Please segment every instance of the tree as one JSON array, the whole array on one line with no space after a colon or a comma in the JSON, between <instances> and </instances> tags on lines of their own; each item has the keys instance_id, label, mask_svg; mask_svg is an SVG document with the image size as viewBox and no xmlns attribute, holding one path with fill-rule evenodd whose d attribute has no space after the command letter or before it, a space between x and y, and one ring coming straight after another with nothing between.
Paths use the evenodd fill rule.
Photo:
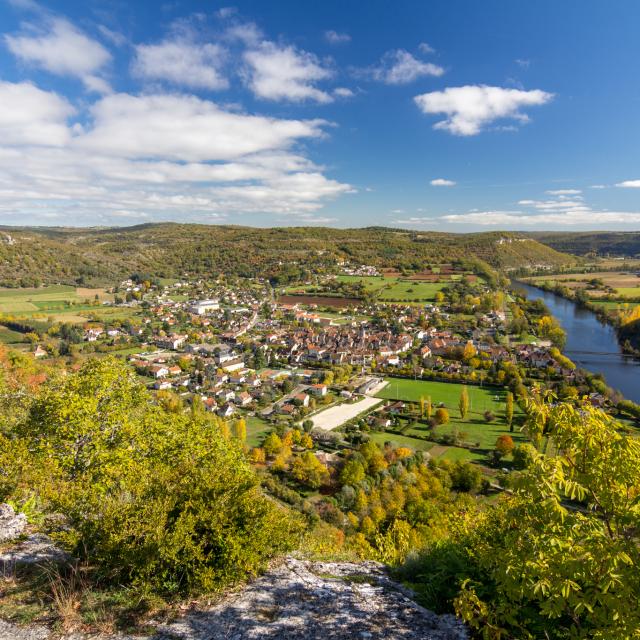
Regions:
<instances>
[{"instance_id":1,"label":"tree","mask_svg":"<svg viewBox=\"0 0 640 640\"><path fill-rule=\"evenodd\" d=\"M329 473L327 467L320 462L312 452L308 451L296 457L292 464L291 473L296 480L301 483L315 489L328 481L329 477Z\"/></svg>"},{"instance_id":2,"label":"tree","mask_svg":"<svg viewBox=\"0 0 640 640\"><path fill-rule=\"evenodd\" d=\"M449 413L446 408L441 407L436 410L435 415L435 419L438 425L442 425L447 424L450 420Z\"/></svg>"},{"instance_id":3,"label":"tree","mask_svg":"<svg viewBox=\"0 0 640 640\"><path fill-rule=\"evenodd\" d=\"M512 437L505 434L498 437L495 444L495 449L502 457L509 455L513 451L514 447L514 443Z\"/></svg>"},{"instance_id":4,"label":"tree","mask_svg":"<svg viewBox=\"0 0 640 640\"><path fill-rule=\"evenodd\" d=\"M365 469L361 462L354 459L350 459L345 464L340 475L340 482L345 485L357 486L365 479Z\"/></svg>"},{"instance_id":5,"label":"tree","mask_svg":"<svg viewBox=\"0 0 640 640\"><path fill-rule=\"evenodd\" d=\"M463 352L463 359L467 362L476 356L477 350L471 341L468 341L465 346Z\"/></svg>"},{"instance_id":6,"label":"tree","mask_svg":"<svg viewBox=\"0 0 640 640\"><path fill-rule=\"evenodd\" d=\"M515 468L520 469L524 469L528 467L535 457L536 449L530 443L523 443L523 444L515 447L512 452L513 463Z\"/></svg>"},{"instance_id":7,"label":"tree","mask_svg":"<svg viewBox=\"0 0 640 640\"><path fill-rule=\"evenodd\" d=\"M582 639L635 638L640 627L640 518L637 505L640 482L640 442L619 432L619 425L603 412L586 405L559 404L552 406L533 402L528 408L532 428L541 428L551 440L558 455L549 457L534 452L531 463L516 483L513 496L475 518L476 524L458 537L467 559L472 563L467 574L473 581L464 581L461 592L455 601L456 612L472 627L488 638L508 637L529 638L537 637Z\"/></svg>"},{"instance_id":8,"label":"tree","mask_svg":"<svg viewBox=\"0 0 640 640\"><path fill-rule=\"evenodd\" d=\"M425 415L428 421L429 420L430 420L432 416L432 403L431 396L427 396L425 404Z\"/></svg>"},{"instance_id":9,"label":"tree","mask_svg":"<svg viewBox=\"0 0 640 640\"><path fill-rule=\"evenodd\" d=\"M461 419L465 418L468 412L469 406L469 398L467 389L464 385L461 390L459 401L458 405Z\"/></svg>"},{"instance_id":10,"label":"tree","mask_svg":"<svg viewBox=\"0 0 640 640\"><path fill-rule=\"evenodd\" d=\"M263 443L263 447L265 452L267 456L272 457L278 454L282 450L283 444L281 438L275 432L271 432L265 439Z\"/></svg>"},{"instance_id":11,"label":"tree","mask_svg":"<svg viewBox=\"0 0 640 640\"><path fill-rule=\"evenodd\" d=\"M509 391L506 395L505 412L505 419L510 431L513 432L513 427L514 405L514 400L513 393Z\"/></svg>"},{"instance_id":12,"label":"tree","mask_svg":"<svg viewBox=\"0 0 640 640\"><path fill-rule=\"evenodd\" d=\"M247 429L246 422L242 417L233 422L233 436L241 442L245 442L247 434Z\"/></svg>"}]
</instances>

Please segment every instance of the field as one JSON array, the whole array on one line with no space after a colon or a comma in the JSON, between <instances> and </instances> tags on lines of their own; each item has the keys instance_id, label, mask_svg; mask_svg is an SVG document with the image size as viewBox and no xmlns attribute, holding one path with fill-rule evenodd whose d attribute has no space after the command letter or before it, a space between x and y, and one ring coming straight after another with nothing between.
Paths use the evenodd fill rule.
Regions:
<instances>
[{"instance_id":1,"label":"field","mask_svg":"<svg viewBox=\"0 0 640 640\"><path fill-rule=\"evenodd\" d=\"M374 294L379 300L388 301L416 301L427 302L435 300L435 294L447 285L451 279L459 278L461 276L452 276L448 279L443 278L441 282L432 282L417 280L410 280L397 277L355 276L337 276L337 282L361 282L367 292Z\"/></svg>"},{"instance_id":2,"label":"field","mask_svg":"<svg viewBox=\"0 0 640 640\"><path fill-rule=\"evenodd\" d=\"M482 460L494 447L497 438L507 432L516 443L526 441L526 437L516 428L511 434L504 418L506 392L499 388L416 380L391 378L388 385L377 394L378 398L415 402L419 402L421 397L431 397L432 405L434 409L441 405L447 409L450 415L450 423L435 427L436 437L457 434L462 441L475 444L474 450L452 446L440 446L432 450L431 454L453 460L461 459ZM426 443L423 439L430 435L427 425L417 422L402 430L404 434L400 436L390 433L378 434L382 439L394 441L402 437L403 443L414 448L424 449ZM466 387L469 398L469 410L464 420L459 417L458 403L463 385ZM484 411L491 411L495 417L495 421L487 422L484 417ZM514 413L517 421L520 412L516 404Z\"/></svg>"},{"instance_id":3,"label":"field","mask_svg":"<svg viewBox=\"0 0 640 640\"><path fill-rule=\"evenodd\" d=\"M614 289L616 295L623 297L640 297L640 275L635 271L600 271L588 273L548 275L528 278L534 285L543 283L553 285L559 283L571 289L578 289L585 288L591 280L597 279L602 281L606 289L589 289L589 296L595 298L605 295L610 292L608 288Z\"/></svg>"},{"instance_id":4,"label":"field","mask_svg":"<svg viewBox=\"0 0 640 640\"><path fill-rule=\"evenodd\" d=\"M75 313L80 310L94 308L89 305L82 304L86 301L94 301L96 294L101 301L114 299L112 295L106 293L104 289L75 288L70 286L60 285L53 285L48 287L36 288L8 289L0 289L0 313L22 315L26 317L38 314L50 315L57 312L71 311Z\"/></svg>"}]
</instances>

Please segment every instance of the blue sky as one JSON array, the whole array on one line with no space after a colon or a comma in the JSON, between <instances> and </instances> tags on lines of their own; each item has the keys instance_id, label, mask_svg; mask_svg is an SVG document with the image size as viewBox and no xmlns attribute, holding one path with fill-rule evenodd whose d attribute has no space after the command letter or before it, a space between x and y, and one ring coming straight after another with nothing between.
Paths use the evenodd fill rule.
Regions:
<instances>
[{"instance_id":1,"label":"blue sky","mask_svg":"<svg viewBox=\"0 0 640 640\"><path fill-rule=\"evenodd\" d=\"M0 0L0 224L78 225L127 225L166 220L257 225L387 226L464 232L497 229L640 229L639 107L640 5L634 0L540 0L322 1L179 2L96 0L38 3L28 0Z\"/></svg>"}]
</instances>

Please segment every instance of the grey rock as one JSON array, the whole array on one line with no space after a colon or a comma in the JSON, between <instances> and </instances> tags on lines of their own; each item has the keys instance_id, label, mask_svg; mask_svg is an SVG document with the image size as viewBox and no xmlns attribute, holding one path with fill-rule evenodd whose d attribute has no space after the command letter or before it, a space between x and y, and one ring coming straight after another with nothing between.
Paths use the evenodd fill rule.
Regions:
<instances>
[{"instance_id":1,"label":"grey rock","mask_svg":"<svg viewBox=\"0 0 640 640\"><path fill-rule=\"evenodd\" d=\"M390 578L384 566L375 562L341 563L312 562L290 557L281 564L237 592L226 596L216 605L205 610L188 612L180 620L157 627L156 633L146 640L259 640L349 640L360 638L364 640L468 640L465 626L453 616L439 616L415 603L411 598L411 592ZM48 635L36 635L41 629L15 629L14 636L4 631L0 625L0 640L44 640ZM56 640L135 640L129 636L89 636L73 634L56 636Z\"/></svg>"},{"instance_id":2,"label":"grey rock","mask_svg":"<svg viewBox=\"0 0 640 640\"><path fill-rule=\"evenodd\" d=\"M58 548L49 537L43 534L33 534L4 552L0 554L0 568L4 570L16 565L35 564L50 562L61 562L69 558L59 547Z\"/></svg>"},{"instance_id":3,"label":"grey rock","mask_svg":"<svg viewBox=\"0 0 640 640\"><path fill-rule=\"evenodd\" d=\"M52 633L44 627L38 626L26 627L22 628L7 622L0 620L0 640L46 640Z\"/></svg>"},{"instance_id":4,"label":"grey rock","mask_svg":"<svg viewBox=\"0 0 640 640\"><path fill-rule=\"evenodd\" d=\"M13 508L9 504L0 503L0 543L11 541L19 537L24 531L27 525L27 519L24 513L16 514Z\"/></svg>"}]
</instances>

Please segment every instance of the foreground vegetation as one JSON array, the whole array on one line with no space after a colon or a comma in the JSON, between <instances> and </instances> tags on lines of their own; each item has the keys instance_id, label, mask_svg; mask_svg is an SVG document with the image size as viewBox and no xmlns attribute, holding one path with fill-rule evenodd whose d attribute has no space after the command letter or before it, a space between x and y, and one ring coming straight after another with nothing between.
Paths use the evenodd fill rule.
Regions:
<instances>
[{"instance_id":1,"label":"foreground vegetation","mask_svg":"<svg viewBox=\"0 0 640 640\"><path fill-rule=\"evenodd\" d=\"M495 496L477 468L464 462L438 462L408 448L381 446L372 441L337 453L337 464L327 469L314 454L314 441L300 429L267 436L262 449L252 449L253 468L245 454L246 425L226 423L219 418L152 400L124 365L111 358L89 361L77 372L63 376L3 353L0 395L4 420L0 437L0 498L28 511L34 525L49 533L81 565L57 570L54 581L17 574L24 594L39 583L37 602L57 602L62 588L73 592L79 603L73 616L100 600L121 629L122 609L151 610L140 603L167 603L217 592L259 572L274 557L298 547L318 557L374 558L391 564L419 593L424 603L437 611L454 611L484 638L633 638L640 628L640 509L640 442L624 435L612 418L586 405L532 400L527 403L525 426L528 441L519 459L520 471L510 474L506 492ZM27 604L12 600L15 615L24 616ZM331 497L316 492L322 486L330 489ZM540 454L543 444L554 456ZM78 571L83 586L78 596Z\"/></svg>"}]
</instances>

